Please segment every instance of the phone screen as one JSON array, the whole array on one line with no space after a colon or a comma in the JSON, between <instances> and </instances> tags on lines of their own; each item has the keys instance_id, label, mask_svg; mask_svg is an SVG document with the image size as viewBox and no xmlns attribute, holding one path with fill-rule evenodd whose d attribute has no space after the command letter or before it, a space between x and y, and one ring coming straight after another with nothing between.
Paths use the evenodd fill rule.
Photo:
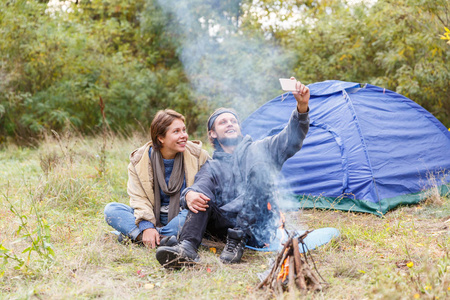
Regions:
<instances>
[{"instance_id":1,"label":"phone screen","mask_svg":"<svg viewBox=\"0 0 450 300\"><path fill-rule=\"evenodd\" d=\"M296 91L296 86L295 88L296 82L296 80L294 80L283 78L279 78L279 79L281 86L282 90L287 91Z\"/></svg>"}]
</instances>

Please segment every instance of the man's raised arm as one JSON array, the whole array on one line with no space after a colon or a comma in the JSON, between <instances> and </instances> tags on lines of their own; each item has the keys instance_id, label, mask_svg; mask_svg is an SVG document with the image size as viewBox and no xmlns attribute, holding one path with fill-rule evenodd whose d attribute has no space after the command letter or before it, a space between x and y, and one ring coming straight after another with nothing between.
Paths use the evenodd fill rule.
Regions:
<instances>
[{"instance_id":1,"label":"man's raised arm","mask_svg":"<svg viewBox=\"0 0 450 300\"><path fill-rule=\"evenodd\" d=\"M301 149L305 137L309 129L309 110L308 106L309 102L310 94L309 88L302 84L301 82L297 81L296 84L296 91L292 92L297 102L296 110L293 111L291 116L287 125L280 133L257 142L258 144L262 144L266 151L270 156L276 167L280 169L285 161ZM290 80L296 80L292 76Z\"/></svg>"}]
</instances>

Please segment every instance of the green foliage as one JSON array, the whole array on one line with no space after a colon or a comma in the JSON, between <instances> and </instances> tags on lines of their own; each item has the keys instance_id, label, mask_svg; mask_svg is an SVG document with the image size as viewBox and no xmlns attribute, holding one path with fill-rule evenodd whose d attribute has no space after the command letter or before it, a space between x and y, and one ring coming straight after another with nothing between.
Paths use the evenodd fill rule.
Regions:
<instances>
[{"instance_id":1,"label":"green foliage","mask_svg":"<svg viewBox=\"0 0 450 300\"><path fill-rule=\"evenodd\" d=\"M308 83L332 79L374 84L393 90L414 100L432 113L448 127L450 126L450 66L448 62L450 58L450 48L439 37L443 27L448 25L450 20L445 18L450 6L447 1L436 1L432 0L414 1L405 0L397 1L379 0L370 8L363 4L350 6L340 0L314 1L315 5L308 7L303 6L308 17L304 19L302 25L297 27L294 35L286 35L279 37L284 44L293 44L297 55L296 76Z\"/></svg>"},{"instance_id":2,"label":"green foliage","mask_svg":"<svg viewBox=\"0 0 450 300\"><path fill-rule=\"evenodd\" d=\"M100 95L104 100L106 117L111 129L117 131L142 126L146 128L157 110L170 107L191 116L190 129L196 129L196 115L190 90L175 52L174 39L164 34L163 29L169 20L152 1L118 1L82 1L78 6L73 4L67 12L48 9L46 5L35 1L13 1L0 4L1 16L0 47L2 55L0 73L2 78L0 100L0 135L29 138L51 129L58 131L70 125L85 133L96 132L102 129L102 118L98 104Z\"/></svg>"}]
</instances>

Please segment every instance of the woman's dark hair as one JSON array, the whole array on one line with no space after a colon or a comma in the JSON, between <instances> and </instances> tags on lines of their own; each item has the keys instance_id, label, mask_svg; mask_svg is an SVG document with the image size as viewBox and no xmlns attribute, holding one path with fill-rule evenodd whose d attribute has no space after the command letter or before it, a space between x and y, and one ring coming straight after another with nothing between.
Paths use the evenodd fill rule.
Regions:
<instances>
[{"instance_id":1,"label":"woman's dark hair","mask_svg":"<svg viewBox=\"0 0 450 300\"><path fill-rule=\"evenodd\" d=\"M153 147L155 150L159 150L163 147L157 137L165 137L169 126L170 126L175 119L179 119L185 122L185 117L181 114L173 110L169 109L164 109L166 110L161 110L157 112L151 124L151 138L153 143Z\"/></svg>"}]
</instances>

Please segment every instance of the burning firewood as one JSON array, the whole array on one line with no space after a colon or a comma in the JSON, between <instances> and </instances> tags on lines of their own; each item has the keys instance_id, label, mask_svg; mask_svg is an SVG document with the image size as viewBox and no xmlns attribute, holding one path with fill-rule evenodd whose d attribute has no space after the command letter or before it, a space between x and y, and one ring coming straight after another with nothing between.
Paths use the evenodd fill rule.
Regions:
<instances>
[{"instance_id":1,"label":"burning firewood","mask_svg":"<svg viewBox=\"0 0 450 300\"><path fill-rule=\"evenodd\" d=\"M319 291L323 289L324 281L315 267L311 254L309 254L311 262L313 263L317 274L312 270L307 258L307 253L301 254L299 250L299 244L306 248L302 240L312 231L308 231L301 235L302 236L294 237L290 236L283 248L278 254L271 270L267 277L259 284L257 288L261 288L266 287L278 294L282 293L286 289L291 292L297 289L304 291L312 290L313 291Z\"/></svg>"}]
</instances>

